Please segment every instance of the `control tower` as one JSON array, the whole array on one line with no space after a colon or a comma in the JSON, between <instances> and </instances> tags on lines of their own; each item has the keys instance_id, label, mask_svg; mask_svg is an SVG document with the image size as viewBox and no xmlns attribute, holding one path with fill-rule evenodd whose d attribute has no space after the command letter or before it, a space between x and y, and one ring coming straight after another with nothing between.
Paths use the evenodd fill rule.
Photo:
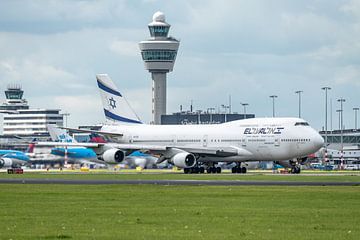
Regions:
<instances>
[{"instance_id":1,"label":"control tower","mask_svg":"<svg viewBox=\"0 0 360 240\"><path fill-rule=\"evenodd\" d=\"M153 82L152 91L152 106L153 124L161 124L161 115L166 115L166 74L173 70L174 63L176 58L177 52L179 46L179 42L176 38L168 37L170 26L165 20L165 15L161 12L157 11L153 16L153 20L148 26L151 37L149 40L141 41L139 44L143 61L144 61L145 67L151 74Z\"/></svg>"},{"instance_id":2,"label":"control tower","mask_svg":"<svg viewBox=\"0 0 360 240\"><path fill-rule=\"evenodd\" d=\"M16 84L11 84L13 85L8 85L7 90L5 90L6 101L1 105L0 106L0 113L9 113L9 114L13 113L17 113L17 110L24 109L29 109L29 107L28 102L24 99L22 98L24 92L21 88L21 86Z\"/></svg>"}]
</instances>

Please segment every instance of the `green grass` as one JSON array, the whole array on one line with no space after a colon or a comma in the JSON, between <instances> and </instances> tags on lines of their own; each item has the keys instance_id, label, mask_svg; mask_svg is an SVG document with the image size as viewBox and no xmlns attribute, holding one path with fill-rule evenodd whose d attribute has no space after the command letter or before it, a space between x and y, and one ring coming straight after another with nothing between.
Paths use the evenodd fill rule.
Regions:
<instances>
[{"instance_id":1,"label":"green grass","mask_svg":"<svg viewBox=\"0 0 360 240\"><path fill-rule=\"evenodd\" d=\"M132 180L137 179L141 180L145 179L150 180L158 179L169 180L226 180L263 181L313 181L352 182L360 182L360 174L351 173L346 175L333 174L325 175L302 175L304 174L297 175L285 174L277 175L256 173L258 174L232 174L228 173L222 174L194 174L172 173L150 173L146 172L140 173L133 172L131 173L125 173L121 172L113 173L73 173L69 172L35 173L14 174L0 173L0 178L30 178L65 179L105 179L109 180L118 179L127 179Z\"/></svg>"},{"instance_id":2,"label":"green grass","mask_svg":"<svg viewBox=\"0 0 360 240\"><path fill-rule=\"evenodd\" d=\"M360 235L360 187L284 187L212 186L173 186L139 185L36 185L3 184L0 187L0 239L357 239Z\"/></svg>"}]
</instances>

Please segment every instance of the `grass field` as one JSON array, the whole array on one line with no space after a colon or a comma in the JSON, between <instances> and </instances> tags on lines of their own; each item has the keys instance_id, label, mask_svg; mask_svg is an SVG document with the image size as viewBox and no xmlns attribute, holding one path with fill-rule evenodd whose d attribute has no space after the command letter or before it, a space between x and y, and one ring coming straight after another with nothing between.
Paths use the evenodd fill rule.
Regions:
<instances>
[{"instance_id":1,"label":"grass field","mask_svg":"<svg viewBox=\"0 0 360 240\"><path fill-rule=\"evenodd\" d=\"M301 187L193 186L122 185L29 185L1 184L0 189L0 239L360 239L360 188L356 186L352 187Z\"/></svg>"},{"instance_id":2,"label":"grass field","mask_svg":"<svg viewBox=\"0 0 360 240\"><path fill-rule=\"evenodd\" d=\"M137 173L136 171L126 172L115 172L110 173L98 172L73 172L69 171L65 172L55 171L53 172L34 173L14 174L0 173L0 178L40 178L63 179L105 179L109 180L118 179L127 179L132 180L136 179L143 180L153 180L157 179L170 180L183 180L187 179L192 180L220 180L263 181L313 181L352 182L360 182L360 172L349 172L345 174L302 174L298 175L286 174L276 174L278 175L258 173L240 174L223 173L225 174L184 174L180 172L178 173L159 172L145 171L141 173Z\"/></svg>"}]
</instances>

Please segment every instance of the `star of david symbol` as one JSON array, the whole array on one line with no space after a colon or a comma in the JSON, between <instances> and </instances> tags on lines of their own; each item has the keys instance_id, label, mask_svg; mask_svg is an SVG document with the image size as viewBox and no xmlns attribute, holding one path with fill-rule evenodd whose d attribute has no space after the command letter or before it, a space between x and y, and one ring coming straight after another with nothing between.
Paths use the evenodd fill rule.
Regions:
<instances>
[{"instance_id":1,"label":"star of david symbol","mask_svg":"<svg viewBox=\"0 0 360 240\"><path fill-rule=\"evenodd\" d=\"M109 100L109 104L112 109L116 108L116 102L113 98L112 96Z\"/></svg>"}]
</instances>

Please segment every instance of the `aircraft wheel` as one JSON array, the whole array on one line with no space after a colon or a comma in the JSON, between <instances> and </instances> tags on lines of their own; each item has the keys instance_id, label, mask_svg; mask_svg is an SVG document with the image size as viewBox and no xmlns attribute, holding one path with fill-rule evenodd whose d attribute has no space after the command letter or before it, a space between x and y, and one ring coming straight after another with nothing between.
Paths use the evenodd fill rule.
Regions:
<instances>
[{"instance_id":1,"label":"aircraft wheel","mask_svg":"<svg viewBox=\"0 0 360 240\"><path fill-rule=\"evenodd\" d=\"M236 173L236 168L234 167L232 167L231 171L233 172L231 173Z\"/></svg>"},{"instance_id":2,"label":"aircraft wheel","mask_svg":"<svg viewBox=\"0 0 360 240\"><path fill-rule=\"evenodd\" d=\"M211 172L211 167L208 167L206 170L206 171L209 175Z\"/></svg>"},{"instance_id":3,"label":"aircraft wheel","mask_svg":"<svg viewBox=\"0 0 360 240\"><path fill-rule=\"evenodd\" d=\"M296 167L292 167L291 170L291 174L293 174L297 173L297 171Z\"/></svg>"},{"instance_id":4,"label":"aircraft wheel","mask_svg":"<svg viewBox=\"0 0 360 240\"><path fill-rule=\"evenodd\" d=\"M242 171L241 167L236 167L236 172L238 173L242 173Z\"/></svg>"},{"instance_id":5,"label":"aircraft wheel","mask_svg":"<svg viewBox=\"0 0 360 240\"><path fill-rule=\"evenodd\" d=\"M193 173L194 173L198 174L200 171L199 167L194 167L193 169Z\"/></svg>"},{"instance_id":6,"label":"aircraft wheel","mask_svg":"<svg viewBox=\"0 0 360 240\"><path fill-rule=\"evenodd\" d=\"M221 173L221 167L216 167L216 173Z\"/></svg>"},{"instance_id":7,"label":"aircraft wheel","mask_svg":"<svg viewBox=\"0 0 360 240\"><path fill-rule=\"evenodd\" d=\"M199 172L203 174L205 171L204 167L200 167L199 170Z\"/></svg>"},{"instance_id":8,"label":"aircraft wheel","mask_svg":"<svg viewBox=\"0 0 360 240\"><path fill-rule=\"evenodd\" d=\"M190 168L184 168L184 172L185 174L189 174L190 172Z\"/></svg>"},{"instance_id":9,"label":"aircraft wheel","mask_svg":"<svg viewBox=\"0 0 360 240\"><path fill-rule=\"evenodd\" d=\"M216 173L216 167L211 167L211 173Z\"/></svg>"},{"instance_id":10,"label":"aircraft wheel","mask_svg":"<svg viewBox=\"0 0 360 240\"><path fill-rule=\"evenodd\" d=\"M246 167L242 167L241 169L241 173L244 173L244 175L247 171Z\"/></svg>"},{"instance_id":11,"label":"aircraft wheel","mask_svg":"<svg viewBox=\"0 0 360 240\"><path fill-rule=\"evenodd\" d=\"M294 173L299 174L300 174L301 170L301 169L302 168L298 167L296 168L296 172Z\"/></svg>"}]
</instances>

